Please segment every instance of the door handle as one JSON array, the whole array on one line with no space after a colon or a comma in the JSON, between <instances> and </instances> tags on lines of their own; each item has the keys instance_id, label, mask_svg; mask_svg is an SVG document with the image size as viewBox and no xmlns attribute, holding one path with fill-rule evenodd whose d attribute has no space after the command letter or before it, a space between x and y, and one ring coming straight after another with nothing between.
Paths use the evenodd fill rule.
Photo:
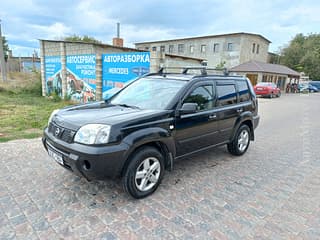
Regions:
<instances>
[{"instance_id":1,"label":"door handle","mask_svg":"<svg viewBox=\"0 0 320 240\"><path fill-rule=\"evenodd\" d=\"M211 114L213 115L209 115L209 119L214 119L218 116L215 114Z\"/></svg>"},{"instance_id":2,"label":"door handle","mask_svg":"<svg viewBox=\"0 0 320 240\"><path fill-rule=\"evenodd\" d=\"M243 111L243 109L241 108L239 109L237 109L238 114L239 113L242 113Z\"/></svg>"}]
</instances>

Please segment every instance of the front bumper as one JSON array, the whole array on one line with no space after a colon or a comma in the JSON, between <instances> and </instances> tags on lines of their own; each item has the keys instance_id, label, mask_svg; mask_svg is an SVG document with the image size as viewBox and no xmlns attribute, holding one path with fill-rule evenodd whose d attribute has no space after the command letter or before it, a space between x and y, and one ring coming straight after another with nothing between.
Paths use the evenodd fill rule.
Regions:
<instances>
[{"instance_id":1,"label":"front bumper","mask_svg":"<svg viewBox=\"0 0 320 240\"><path fill-rule=\"evenodd\" d=\"M62 156L63 160L63 165L60 165L76 174L76 175L85 177L88 180L102 180L108 178L114 178L120 175L123 167L126 160L126 154L129 148L129 145L122 143L117 145L99 146L91 146L75 143L68 143L54 137L46 127L42 140L45 148L48 152L48 148L58 154Z\"/></svg>"}]
</instances>

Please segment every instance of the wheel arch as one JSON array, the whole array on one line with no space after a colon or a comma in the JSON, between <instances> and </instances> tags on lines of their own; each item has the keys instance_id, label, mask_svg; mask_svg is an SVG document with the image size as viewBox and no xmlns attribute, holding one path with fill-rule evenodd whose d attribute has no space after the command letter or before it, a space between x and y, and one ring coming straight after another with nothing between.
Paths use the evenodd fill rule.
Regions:
<instances>
[{"instance_id":1,"label":"wheel arch","mask_svg":"<svg viewBox=\"0 0 320 240\"><path fill-rule=\"evenodd\" d=\"M172 169L173 164L173 160L176 154L176 150L174 140L170 133L165 129L156 127L158 128L151 128L143 129L133 133L126 137L123 141L129 145L129 150L126 154L124 163L121 169L121 176L122 176L130 161L130 157L136 152L142 148L147 146L156 148L164 157L165 163L165 169Z\"/></svg>"},{"instance_id":2,"label":"wheel arch","mask_svg":"<svg viewBox=\"0 0 320 240\"><path fill-rule=\"evenodd\" d=\"M250 114L245 114L238 118L234 126L232 134L230 139L230 143L233 140L237 132L237 131L241 125L247 125L249 127L250 131L250 140L253 141L254 141L255 138L254 133L253 122L252 115Z\"/></svg>"},{"instance_id":3,"label":"wheel arch","mask_svg":"<svg viewBox=\"0 0 320 240\"><path fill-rule=\"evenodd\" d=\"M135 147L130 150L126 156L126 159L122 167L120 175L122 177L124 174L126 169L130 163L131 157L132 156L137 152L146 147L152 147L158 150L162 155L164 157L165 169L172 169L173 163L173 154L168 147L166 143L163 142L158 140L159 141L154 140L156 141L145 142L135 146Z\"/></svg>"}]
</instances>

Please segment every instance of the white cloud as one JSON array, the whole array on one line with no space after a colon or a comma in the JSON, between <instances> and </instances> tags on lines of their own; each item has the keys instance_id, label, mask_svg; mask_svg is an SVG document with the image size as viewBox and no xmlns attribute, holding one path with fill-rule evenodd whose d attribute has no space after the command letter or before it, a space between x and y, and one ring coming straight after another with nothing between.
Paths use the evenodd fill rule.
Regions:
<instances>
[{"instance_id":1,"label":"white cloud","mask_svg":"<svg viewBox=\"0 0 320 240\"><path fill-rule=\"evenodd\" d=\"M319 32L320 16L320 2L313 0L277 0L271 1L237 0L224 1L210 0L179 0L175 1L169 0L156 1L142 0L135 2L124 0L120 1L90 0L57 0L53 1L37 0L32 0L23 4L18 0L1 1L0 16L3 20L3 31L9 42L10 47L18 50L17 46L38 48L37 38L55 39L74 34L92 36L106 43L111 43L112 39L116 34L116 23L121 22L121 36L124 40L126 46L133 47L133 43L137 42L195 36L221 34L235 32L248 32L261 34L272 41L271 50L275 50L280 46L290 41L292 37L299 33L305 34Z\"/></svg>"},{"instance_id":2,"label":"white cloud","mask_svg":"<svg viewBox=\"0 0 320 240\"><path fill-rule=\"evenodd\" d=\"M51 39L55 39L60 38L69 34L72 32L70 27L65 26L64 24L60 22L56 22L48 26L44 26L36 25L32 24L28 26L28 28L35 33L33 34L38 36L37 38Z\"/></svg>"}]
</instances>

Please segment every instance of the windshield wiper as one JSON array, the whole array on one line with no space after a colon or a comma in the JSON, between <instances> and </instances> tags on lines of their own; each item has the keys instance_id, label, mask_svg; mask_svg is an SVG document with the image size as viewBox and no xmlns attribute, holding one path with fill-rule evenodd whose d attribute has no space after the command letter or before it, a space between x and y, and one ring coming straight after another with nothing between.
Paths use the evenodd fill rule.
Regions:
<instances>
[{"instance_id":1,"label":"windshield wiper","mask_svg":"<svg viewBox=\"0 0 320 240\"><path fill-rule=\"evenodd\" d=\"M115 105L128 108L141 109L138 107L133 105L123 104L113 104Z\"/></svg>"}]
</instances>

